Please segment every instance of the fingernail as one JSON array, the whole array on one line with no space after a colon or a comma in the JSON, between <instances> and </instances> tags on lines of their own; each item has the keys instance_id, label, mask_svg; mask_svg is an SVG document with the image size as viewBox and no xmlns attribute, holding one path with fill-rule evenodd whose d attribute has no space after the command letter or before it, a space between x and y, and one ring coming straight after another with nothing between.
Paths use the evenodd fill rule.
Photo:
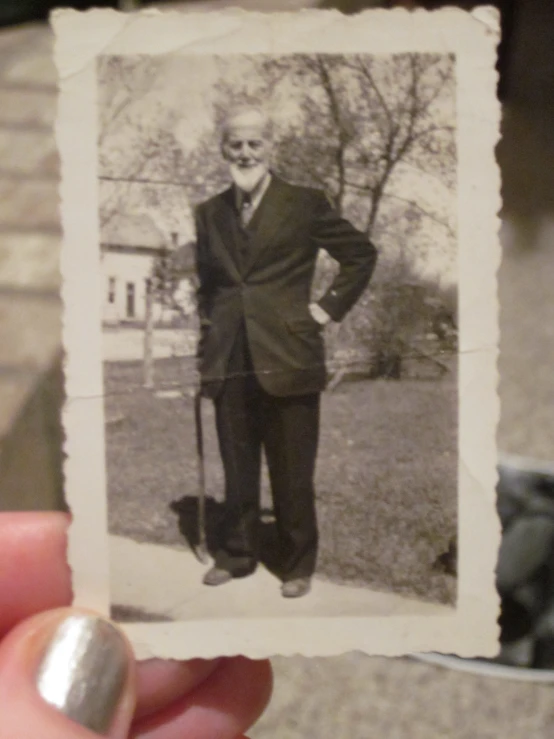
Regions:
<instances>
[{"instance_id":1,"label":"fingernail","mask_svg":"<svg viewBox=\"0 0 554 739\"><path fill-rule=\"evenodd\" d=\"M107 621L93 616L79 615L71 616L61 623L54 634L40 664L36 680L38 691L44 700L81 725L98 733L105 733L110 726L125 685L128 668L128 655L126 645L118 630Z\"/></svg>"}]
</instances>

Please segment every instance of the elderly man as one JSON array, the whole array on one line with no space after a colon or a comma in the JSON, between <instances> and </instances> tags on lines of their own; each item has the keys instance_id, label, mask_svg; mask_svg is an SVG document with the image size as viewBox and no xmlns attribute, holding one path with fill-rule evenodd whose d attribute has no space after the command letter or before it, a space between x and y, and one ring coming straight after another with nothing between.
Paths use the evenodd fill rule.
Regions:
<instances>
[{"instance_id":1,"label":"elderly man","mask_svg":"<svg viewBox=\"0 0 554 739\"><path fill-rule=\"evenodd\" d=\"M199 206L196 213L197 241L198 301L201 324L199 364L203 395L214 399L218 439L225 476L225 510L222 541L213 566L204 577L204 584L216 586L253 573L259 560L261 454L264 449L270 477L279 548L279 566L283 597L299 597L309 592L316 561L318 534L315 510L314 475L319 433L320 395L326 384L323 326L330 320L341 321L368 285L376 260L376 250L366 237L338 214L321 191L287 183L271 171L272 126L261 109L242 108L228 115L222 130L221 149L230 171L232 186ZM340 270L324 296L315 304L309 300L318 250L324 249L340 264Z\"/></svg>"}]
</instances>

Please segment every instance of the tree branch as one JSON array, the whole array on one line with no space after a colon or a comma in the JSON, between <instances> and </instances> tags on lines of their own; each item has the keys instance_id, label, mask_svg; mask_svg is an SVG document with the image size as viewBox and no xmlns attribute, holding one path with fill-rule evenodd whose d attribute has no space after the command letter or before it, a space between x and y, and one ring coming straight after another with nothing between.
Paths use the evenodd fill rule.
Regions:
<instances>
[{"instance_id":1,"label":"tree branch","mask_svg":"<svg viewBox=\"0 0 554 739\"><path fill-rule=\"evenodd\" d=\"M392 113L383 95L375 81L373 75L360 58L358 58L358 68L369 83L371 87L374 91L387 118L391 129L394 127L395 123Z\"/></svg>"},{"instance_id":2,"label":"tree branch","mask_svg":"<svg viewBox=\"0 0 554 739\"><path fill-rule=\"evenodd\" d=\"M421 214L445 228L449 235L452 237L456 236L455 232L447 221L441 218L427 210L420 205L414 200L410 199L391 193L385 193L384 196L398 200L406 203L418 210Z\"/></svg>"},{"instance_id":3,"label":"tree branch","mask_svg":"<svg viewBox=\"0 0 554 739\"><path fill-rule=\"evenodd\" d=\"M368 193L372 191L372 189L369 185L356 183L348 180L345 180L345 185L350 188L353 189Z\"/></svg>"},{"instance_id":4,"label":"tree branch","mask_svg":"<svg viewBox=\"0 0 554 739\"><path fill-rule=\"evenodd\" d=\"M335 159L338 175L338 188L337 199L339 208L342 208L342 203L344 195L344 187L345 171L344 158L345 150L348 144L348 134L344 128L340 109L329 71L326 67L321 56L322 55L318 55L317 59L320 78L324 89L328 97L332 117L338 132L338 145Z\"/></svg>"}]
</instances>

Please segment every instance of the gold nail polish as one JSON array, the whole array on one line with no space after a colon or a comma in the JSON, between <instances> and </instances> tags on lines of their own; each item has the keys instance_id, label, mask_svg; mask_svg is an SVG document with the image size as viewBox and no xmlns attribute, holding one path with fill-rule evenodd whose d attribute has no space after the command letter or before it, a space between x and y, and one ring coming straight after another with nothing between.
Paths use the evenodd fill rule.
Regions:
<instances>
[{"instance_id":1,"label":"gold nail polish","mask_svg":"<svg viewBox=\"0 0 554 739\"><path fill-rule=\"evenodd\" d=\"M78 723L98 733L106 732L112 721L126 681L128 666L128 655L124 640L116 628L107 621L93 616L77 615L68 618L59 625L41 661L36 678L38 692L44 700Z\"/></svg>"}]
</instances>

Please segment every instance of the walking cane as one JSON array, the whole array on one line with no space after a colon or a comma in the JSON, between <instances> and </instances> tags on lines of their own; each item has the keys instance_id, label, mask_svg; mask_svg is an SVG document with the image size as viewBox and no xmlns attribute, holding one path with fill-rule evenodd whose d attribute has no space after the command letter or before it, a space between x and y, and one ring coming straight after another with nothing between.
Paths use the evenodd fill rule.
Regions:
<instances>
[{"instance_id":1,"label":"walking cane","mask_svg":"<svg viewBox=\"0 0 554 739\"><path fill-rule=\"evenodd\" d=\"M207 564L210 559L207 544L206 521L206 500L205 469L203 435L202 414L202 399L201 390L198 388L195 393L194 400L195 431L196 439L198 486L197 530L198 536L198 541L195 552L197 558L202 564Z\"/></svg>"}]
</instances>

